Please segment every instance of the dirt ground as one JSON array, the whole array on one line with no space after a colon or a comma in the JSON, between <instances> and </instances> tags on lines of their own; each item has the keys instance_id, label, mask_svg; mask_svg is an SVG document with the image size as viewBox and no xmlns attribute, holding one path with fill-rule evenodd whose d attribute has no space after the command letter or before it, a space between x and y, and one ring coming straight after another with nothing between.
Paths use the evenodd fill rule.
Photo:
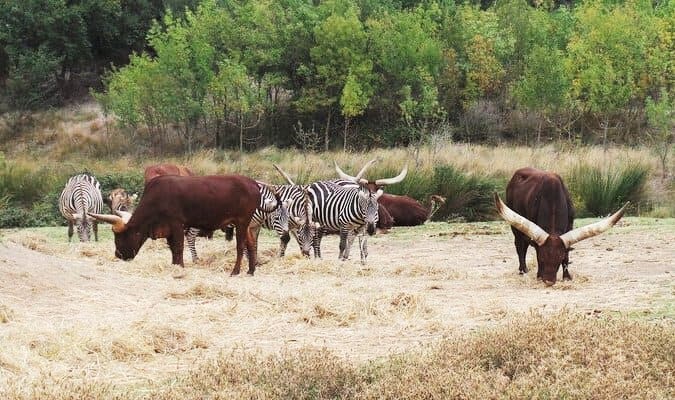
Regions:
<instances>
[{"instance_id":1,"label":"dirt ground","mask_svg":"<svg viewBox=\"0 0 675 400\"><path fill-rule=\"evenodd\" d=\"M510 230L501 224L456 224L434 223L424 227L401 228L369 238L368 265L360 265L358 246L353 247L350 262L337 262L338 238L333 236L324 239L322 260L301 259L296 243L291 243L285 259L275 259L277 241L269 234L263 237L259 249L262 264L254 277L228 275L233 263L234 244L225 242L222 235L211 241L198 240L198 249L203 261L194 265L186 251L186 273L170 265L170 254L164 241L148 241L134 261L122 262L113 257L114 246L109 234L97 243L67 243L64 236L56 240L38 232L4 231L0 245L0 385L10 382L34 383L46 374L71 378L86 378L121 384L140 384L163 379L192 368L223 352L248 351L265 354L308 347L324 347L357 363L432 343L442 338L482 329L529 312L556 313L562 309L589 314L619 314L672 321L675 295L675 222L647 224L628 218L618 226L602 235L577 244L570 256L573 281L546 287L535 279L534 252L527 254L532 271L523 277L517 274L517 259Z\"/></svg>"}]
</instances>

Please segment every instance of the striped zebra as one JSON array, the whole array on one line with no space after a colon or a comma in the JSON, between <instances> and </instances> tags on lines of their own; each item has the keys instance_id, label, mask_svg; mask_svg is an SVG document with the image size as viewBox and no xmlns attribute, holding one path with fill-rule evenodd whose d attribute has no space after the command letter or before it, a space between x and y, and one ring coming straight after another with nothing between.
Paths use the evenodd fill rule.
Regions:
<instances>
[{"instance_id":1,"label":"striped zebra","mask_svg":"<svg viewBox=\"0 0 675 400\"><path fill-rule=\"evenodd\" d=\"M316 233L313 244L315 257L321 257L320 247L322 236L328 232L335 231L340 232L339 260L348 260L350 248L355 236L359 236L359 245L361 256L361 262L365 264L368 253L366 231L370 236L375 233L378 220L378 199L383 193L384 186L402 181L407 173L407 166L397 177L372 181L361 178L365 171L375 160L370 160L355 177L345 174L335 162L335 167L341 180L314 182L308 189L313 206L313 220L321 226Z\"/></svg>"},{"instance_id":2,"label":"striped zebra","mask_svg":"<svg viewBox=\"0 0 675 400\"><path fill-rule=\"evenodd\" d=\"M76 228L80 242L85 242L90 240L90 234L93 226L94 237L98 242L98 224L96 220L88 216L87 213L101 213L103 206L103 201L100 189L100 184L94 176L85 173L71 177L67 182L59 198L59 202L58 206L61 213L68 222L68 235L69 243L72 239L73 233L73 224Z\"/></svg>"},{"instance_id":3,"label":"striped zebra","mask_svg":"<svg viewBox=\"0 0 675 400\"><path fill-rule=\"evenodd\" d=\"M301 252L304 256L309 256L312 246L316 230L313 220L313 211L311 202L308 191L308 186L298 185L275 185L275 188L279 194L282 201L286 202L286 207L289 215L288 224L289 231L294 237L300 248ZM284 257L287 246L291 236L287 234L285 235L280 235L279 257ZM272 225L277 224L273 215L268 220Z\"/></svg>"},{"instance_id":4,"label":"striped zebra","mask_svg":"<svg viewBox=\"0 0 675 400\"><path fill-rule=\"evenodd\" d=\"M274 228L279 233L288 235L288 213L273 185L269 185L263 182L257 181L261 193L260 202L252 217L249 227L250 232L255 234L256 240L261 226L270 215L276 215L277 221ZM205 231L198 228L190 227L185 228L185 238L193 260L196 263L199 259L196 250L196 236L212 238L213 231ZM234 227L228 227L226 230L226 240L232 240Z\"/></svg>"}]
</instances>

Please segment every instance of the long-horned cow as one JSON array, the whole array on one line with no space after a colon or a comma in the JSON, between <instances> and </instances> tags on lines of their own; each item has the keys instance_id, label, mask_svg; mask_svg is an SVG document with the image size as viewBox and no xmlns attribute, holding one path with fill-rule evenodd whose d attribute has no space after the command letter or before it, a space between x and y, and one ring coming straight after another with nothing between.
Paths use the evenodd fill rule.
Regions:
<instances>
[{"instance_id":1,"label":"long-horned cow","mask_svg":"<svg viewBox=\"0 0 675 400\"><path fill-rule=\"evenodd\" d=\"M536 251L538 267L536 275L548 285L555 285L558 268L563 265L563 280L572 280L568 270L569 260L569 251L572 245L580 241L597 235L611 228L623 215L628 203L612 215L596 223L573 229L574 210L569 193L559 175L529 167L518 169L506 187L506 205L495 192L495 204L500 215L511 225L515 240L515 245L519 260L519 270L521 274L528 272L525 260L528 246L533 246Z\"/></svg>"},{"instance_id":2,"label":"long-horned cow","mask_svg":"<svg viewBox=\"0 0 675 400\"><path fill-rule=\"evenodd\" d=\"M248 274L254 274L256 263L256 244L247 228L254 212L259 206L261 195L258 185L255 180L239 175L199 176L189 176L163 175L155 178L148 182L138 206L133 214L118 211L115 215L91 214L95 218L112 224L115 238L115 254L118 258L129 260L134 258L143 244L148 239L166 238L171 250L173 264L183 265L184 227L193 227L210 231L225 228L229 223L236 227L236 239L237 257L231 275L238 275L245 247L247 251L249 265Z\"/></svg>"},{"instance_id":3,"label":"long-horned cow","mask_svg":"<svg viewBox=\"0 0 675 400\"><path fill-rule=\"evenodd\" d=\"M402 195L394 195L385 193L379 199L379 203L390 214L393 221L393 226L414 226L421 225L430 219L433 214L437 211L441 204L445 203L445 198L437 195L431 195L429 200L430 204L427 208L416 200L408 196Z\"/></svg>"}]
</instances>

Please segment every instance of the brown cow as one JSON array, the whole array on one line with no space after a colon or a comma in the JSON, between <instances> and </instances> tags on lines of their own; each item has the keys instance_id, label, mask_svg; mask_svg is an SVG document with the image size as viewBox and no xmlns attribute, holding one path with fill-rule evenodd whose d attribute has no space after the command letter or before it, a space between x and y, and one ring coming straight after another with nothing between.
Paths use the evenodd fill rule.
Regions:
<instances>
[{"instance_id":1,"label":"brown cow","mask_svg":"<svg viewBox=\"0 0 675 400\"><path fill-rule=\"evenodd\" d=\"M515 240L515 245L519 260L519 270L521 274L528 273L525 259L528 246L533 246L536 251L538 267L537 276L549 286L555 284L557 272L562 263L563 269L563 280L572 280L568 270L569 260L569 250L573 244L601 233L612 227L623 215L628 203L611 216L595 223L573 230L574 210L570 196L561 178L557 174L530 168L522 168L515 172L506 189L506 205L502 202L498 195L494 195L497 209L501 216L511 225Z\"/></svg>"},{"instance_id":2,"label":"brown cow","mask_svg":"<svg viewBox=\"0 0 675 400\"><path fill-rule=\"evenodd\" d=\"M393 219L393 226L415 226L424 224L446 200L442 197L437 195L430 196L430 206L427 208L414 199L408 196L391 195L385 193L378 200L380 206L383 206ZM382 209L378 210L382 215Z\"/></svg>"},{"instance_id":3,"label":"brown cow","mask_svg":"<svg viewBox=\"0 0 675 400\"><path fill-rule=\"evenodd\" d=\"M171 164L167 163L162 163L146 167L144 173L144 181L146 184L151 180L158 176L165 175L192 176L195 175L191 170L184 166Z\"/></svg>"},{"instance_id":4,"label":"brown cow","mask_svg":"<svg viewBox=\"0 0 675 400\"><path fill-rule=\"evenodd\" d=\"M172 263L183 266L184 227L188 226L211 231L224 228L229 224L233 224L236 229L237 258L231 275L239 274L244 248L247 249L249 264L248 274L252 275L255 271L256 259L256 243L247 229L254 211L259 206L261 195L258 185L255 180L239 175L203 176L188 176L165 175L156 177L145 186L144 194L134 214L119 212L114 215L91 214L94 218L114 224L112 228L115 235L116 257L126 260L133 259L143 244L148 239L166 238L172 253Z\"/></svg>"}]
</instances>

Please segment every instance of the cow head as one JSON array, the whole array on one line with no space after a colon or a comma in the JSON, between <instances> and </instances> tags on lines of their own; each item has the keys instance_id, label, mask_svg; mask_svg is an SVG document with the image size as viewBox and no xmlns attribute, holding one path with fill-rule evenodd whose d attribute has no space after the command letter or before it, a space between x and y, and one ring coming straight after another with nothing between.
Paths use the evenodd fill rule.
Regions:
<instances>
[{"instance_id":1,"label":"cow head","mask_svg":"<svg viewBox=\"0 0 675 400\"><path fill-rule=\"evenodd\" d=\"M499 213L509 224L527 236L535 245L538 265L542 280L549 286L555 284L558 270L561 264L566 260L568 252L572 245L580 241L600 234L612 227L621 219L629 202L615 213L601 221L572 230L559 236L553 233L548 233L536 224L512 210L502 202L496 192L494 196L496 206Z\"/></svg>"},{"instance_id":2,"label":"cow head","mask_svg":"<svg viewBox=\"0 0 675 400\"><path fill-rule=\"evenodd\" d=\"M407 165L398 176L391 178L384 178L371 181L362 177L365 172L377 159L373 159L368 162L359 172L356 176L350 176L342 171L335 161L335 169L341 179L353 181L359 185L359 207L365 211L365 215L366 229L369 235L373 235L376 231L376 227L378 220L378 205L377 201L383 193L383 188L388 185L400 182L404 179L407 174Z\"/></svg>"},{"instance_id":3,"label":"cow head","mask_svg":"<svg viewBox=\"0 0 675 400\"><path fill-rule=\"evenodd\" d=\"M147 232L144 232L138 229L129 229L128 222L132 214L128 212L120 211L115 211L115 215L107 214L99 214L89 213L90 216L100 221L112 224L112 229L115 239L115 256L125 261L133 259L149 236Z\"/></svg>"},{"instance_id":4,"label":"cow head","mask_svg":"<svg viewBox=\"0 0 675 400\"><path fill-rule=\"evenodd\" d=\"M112 212L116 211L120 211L133 212L135 202L137 198L137 194L130 195L122 188L118 188L111 191L109 195L103 200L110 208Z\"/></svg>"}]
</instances>

